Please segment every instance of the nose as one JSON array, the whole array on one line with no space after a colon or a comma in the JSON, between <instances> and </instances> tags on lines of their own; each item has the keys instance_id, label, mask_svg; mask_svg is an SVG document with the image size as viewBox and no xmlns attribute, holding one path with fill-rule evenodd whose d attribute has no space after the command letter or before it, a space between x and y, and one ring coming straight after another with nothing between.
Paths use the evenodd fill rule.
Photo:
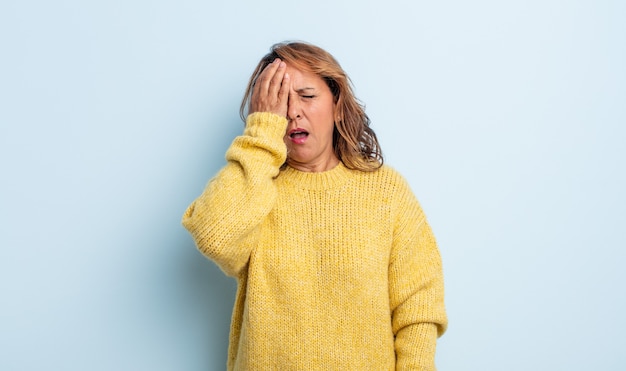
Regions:
<instances>
[{"instance_id":1,"label":"nose","mask_svg":"<svg viewBox=\"0 0 626 371\"><path fill-rule=\"evenodd\" d=\"M301 117L300 106L298 101L298 97L294 93L290 93L288 101L287 117L289 121L292 121L297 119Z\"/></svg>"}]
</instances>

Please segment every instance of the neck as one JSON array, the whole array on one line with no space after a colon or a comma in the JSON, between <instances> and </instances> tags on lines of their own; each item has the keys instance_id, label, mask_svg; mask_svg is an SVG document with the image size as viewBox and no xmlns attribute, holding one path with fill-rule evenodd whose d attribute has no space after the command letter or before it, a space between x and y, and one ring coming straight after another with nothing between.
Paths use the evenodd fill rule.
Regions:
<instances>
[{"instance_id":1,"label":"neck","mask_svg":"<svg viewBox=\"0 0 626 371\"><path fill-rule=\"evenodd\" d=\"M339 158L332 156L325 160L312 163L301 163L290 158L287 159L287 164L293 168L300 171L307 172L322 172L330 170L337 166L339 162Z\"/></svg>"}]
</instances>

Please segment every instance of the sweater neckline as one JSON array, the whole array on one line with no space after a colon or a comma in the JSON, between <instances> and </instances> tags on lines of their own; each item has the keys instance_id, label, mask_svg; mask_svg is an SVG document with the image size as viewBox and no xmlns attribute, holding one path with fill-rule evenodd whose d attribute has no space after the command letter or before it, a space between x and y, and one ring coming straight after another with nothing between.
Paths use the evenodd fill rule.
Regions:
<instances>
[{"instance_id":1,"label":"sweater neckline","mask_svg":"<svg viewBox=\"0 0 626 371\"><path fill-rule=\"evenodd\" d=\"M339 187L346 183L350 178L350 174L351 170L345 167L341 160L335 167L329 170L321 172L309 172L298 170L288 165L285 168L281 173L280 177L283 177L284 181L298 188L312 190L324 190Z\"/></svg>"}]
</instances>

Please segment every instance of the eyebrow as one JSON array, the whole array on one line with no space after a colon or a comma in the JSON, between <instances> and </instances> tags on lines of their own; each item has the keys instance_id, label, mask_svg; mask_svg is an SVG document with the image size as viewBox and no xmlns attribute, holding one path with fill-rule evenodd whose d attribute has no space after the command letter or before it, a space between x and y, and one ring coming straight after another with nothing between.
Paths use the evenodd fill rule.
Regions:
<instances>
[{"instance_id":1,"label":"eyebrow","mask_svg":"<svg viewBox=\"0 0 626 371\"><path fill-rule=\"evenodd\" d=\"M312 87L306 87L298 89L295 91L299 93L306 91L311 90L316 90Z\"/></svg>"}]
</instances>

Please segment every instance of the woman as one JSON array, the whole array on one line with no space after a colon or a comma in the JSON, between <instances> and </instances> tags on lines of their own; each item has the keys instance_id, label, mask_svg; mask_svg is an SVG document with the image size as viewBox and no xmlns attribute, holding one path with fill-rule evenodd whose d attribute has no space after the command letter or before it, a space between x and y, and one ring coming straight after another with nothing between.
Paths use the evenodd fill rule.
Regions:
<instances>
[{"instance_id":1,"label":"woman","mask_svg":"<svg viewBox=\"0 0 626 371\"><path fill-rule=\"evenodd\" d=\"M305 43L276 44L259 63L250 80L241 107L242 119L249 104L244 133L235 139L226 154L228 163L209 183L202 195L192 203L184 215L183 224L190 231L200 251L238 281L238 290L232 318L228 363L228 370L433 370L436 340L445 330L447 322L443 301L443 280L440 256L432 232L418 203L404 179L391 168L384 166L378 142L363 108L354 97L348 77L332 56L321 48Z\"/></svg>"}]
</instances>

